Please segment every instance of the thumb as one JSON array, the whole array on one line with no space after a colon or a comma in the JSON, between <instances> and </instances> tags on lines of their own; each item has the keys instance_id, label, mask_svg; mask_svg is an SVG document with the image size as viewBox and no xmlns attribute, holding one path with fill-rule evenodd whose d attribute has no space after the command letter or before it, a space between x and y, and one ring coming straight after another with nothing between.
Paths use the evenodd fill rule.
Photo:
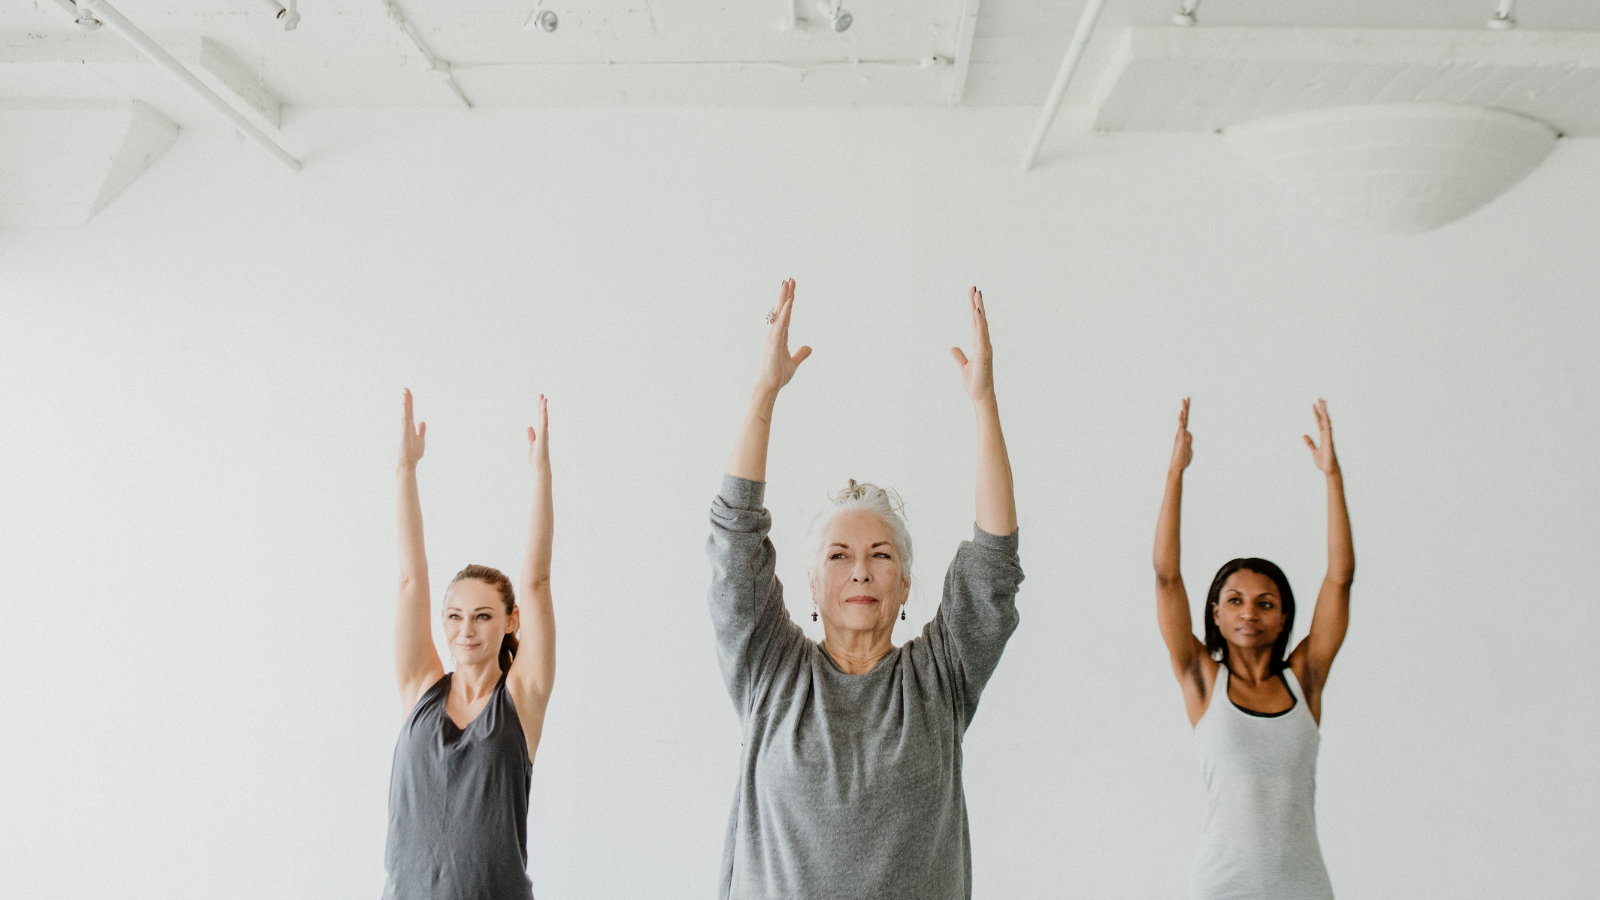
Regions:
<instances>
[{"instance_id":1,"label":"thumb","mask_svg":"<svg viewBox=\"0 0 1600 900\"><path fill-rule=\"evenodd\" d=\"M950 351L953 358L959 366L964 368L968 363L968 359L962 350L957 347L952 347Z\"/></svg>"},{"instance_id":2,"label":"thumb","mask_svg":"<svg viewBox=\"0 0 1600 900\"><path fill-rule=\"evenodd\" d=\"M797 366L810 356L813 349L806 345L802 345L792 357L792 362Z\"/></svg>"},{"instance_id":3,"label":"thumb","mask_svg":"<svg viewBox=\"0 0 1600 900\"><path fill-rule=\"evenodd\" d=\"M423 422L418 425L417 432L417 436L420 440L425 437L426 427L426 423Z\"/></svg>"},{"instance_id":4,"label":"thumb","mask_svg":"<svg viewBox=\"0 0 1600 900\"><path fill-rule=\"evenodd\" d=\"M1307 446L1315 453L1317 448L1312 439L1307 435L1303 435L1303 439Z\"/></svg>"},{"instance_id":5,"label":"thumb","mask_svg":"<svg viewBox=\"0 0 1600 900\"><path fill-rule=\"evenodd\" d=\"M536 432L534 428L530 426L527 430L527 434L530 444L536 443Z\"/></svg>"}]
</instances>

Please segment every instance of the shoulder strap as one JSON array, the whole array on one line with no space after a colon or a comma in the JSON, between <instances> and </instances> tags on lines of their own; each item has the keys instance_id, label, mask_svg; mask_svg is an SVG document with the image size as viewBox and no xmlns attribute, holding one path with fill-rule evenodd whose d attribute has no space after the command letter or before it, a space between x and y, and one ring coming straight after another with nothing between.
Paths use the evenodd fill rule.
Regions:
<instances>
[{"instance_id":1,"label":"shoulder strap","mask_svg":"<svg viewBox=\"0 0 1600 900\"><path fill-rule=\"evenodd\" d=\"M1296 701L1301 703L1305 702L1303 691L1292 669L1286 665L1280 672L1280 677L1282 677Z\"/></svg>"}]
</instances>

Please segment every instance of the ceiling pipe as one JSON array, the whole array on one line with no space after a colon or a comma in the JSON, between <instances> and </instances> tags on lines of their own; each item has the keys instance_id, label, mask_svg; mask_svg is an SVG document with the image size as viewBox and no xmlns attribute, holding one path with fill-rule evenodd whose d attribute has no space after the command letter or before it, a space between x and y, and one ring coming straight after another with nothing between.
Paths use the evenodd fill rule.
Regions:
<instances>
[{"instance_id":1,"label":"ceiling pipe","mask_svg":"<svg viewBox=\"0 0 1600 900\"><path fill-rule=\"evenodd\" d=\"M79 0L77 7L79 14L97 19L131 44L153 62L169 71L216 111L227 119L238 131L271 154L293 172L301 168L301 162L289 154L260 129L243 116L146 35L125 18L105 0Z\"/></svg>"},{"instance_id":2,"label":"ceiling pipe","mask_svg":"<svg viewBox=\"0 0 1600 900\"><path fill-rule=\"evenodd\" d=\"M434 74L449 87L465 108L472 109L473 105L454 78L452 64L435 56L409 21L392 0L380 0L386 10L389 17L400 29L428 64L430 72Z\"/></svg>"},{"instance_id":3,"label":"ceiling pipe","mask_svg":"<svg viewBox=\"0 0 1600 900\"><path fill-rule=\"evenodd\" d=\"M1023 158L1021 168L1024 173L1031 170L1058 111L1067 87L1087 45L1106 0L1088 0L1057 74L1032 138Z\"/></svg>"}]
</instances>

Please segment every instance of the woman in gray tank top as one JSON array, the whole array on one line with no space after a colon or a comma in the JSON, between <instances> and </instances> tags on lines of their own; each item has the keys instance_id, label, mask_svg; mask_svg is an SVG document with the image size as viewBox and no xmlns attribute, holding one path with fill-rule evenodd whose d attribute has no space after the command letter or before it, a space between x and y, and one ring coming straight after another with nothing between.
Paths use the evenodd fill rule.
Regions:
<instances>
[{"instance_id":1,"label":"woman in gray tank top","mask_svg":"<svg viewBox=\"0 0 1600 900\"><path fill-rule=\"evenodd\" d=\"M1209 809L1192 872L1193 900L1331 900L1333 895L1315 830L1314 799L1322 692L1329 669L1346 633L1355 561L1340 466L1335 455L1325 400L1313 405L1321 440L1304 439L1326 480L1328 563L1307 636L1291 651L1287 649L1296 610L1288 580L1277 566L1263 559L1235 559L1224 565L1214 578L1206 600L1203 643L1192 632L1189 603L1180 572L1179 528L1183 473L1191 459L1191 436L1187 428L1189 401L1184 399L1154 546L1158 618L1201 754Z\"/></svg>"},{"instance_id":2,"label":"woman in gray tank top","mask_svg":"<svg viewBox=\"0 0 1600 900\"><path fill-rule=\"evenodd\" d=\"M549 580L553 524L546 402L539 399L540 427L528 429L529 458L536 477L527 545L517 592L504 574L486 566L468 566L455 576L445 592L441 621L456 670L446 674L432 639L429 584L415 466L423 456L425 425L414 426L412 396L406 390L398 470L399 594L395 628L395 663L405 718L392 763L385 865L384 900L513 900L533 897L526 869L526 826L531 769L554 676L554 622Z\"/></svg>"},{"instance_id":3,"label":"woman in gray tank top","mask_svg":"<svg viewBox=\"0 0 1600 900\"><path fill-rule=\"evenodd\" d=\"M993 391L990 342L981 295L973 288L969 300L974 333L974 357L952 349L977 416L977 507L974 540L962 543L948 571L938 612L920 634L897 648L890 639L910 585L911 546L893 493L853 481L818 527L818 547L808 564L814 619L821 618L825 639L816 644L791 620L784 604L763 496L770 424L777 396L811 349L787 350L794 282L788 281L772 314L761 373L712 513L710 602L720 665L744 733L738 787L727 828L720 897L827 900L963 900L971 895L971 859L962 778L962 739L1017 620L1014 598L1021 579L1011 475ZM840 398L841 408L858 414L844 424L868 425L873 396Z\"/></svg>"}]
</instances>

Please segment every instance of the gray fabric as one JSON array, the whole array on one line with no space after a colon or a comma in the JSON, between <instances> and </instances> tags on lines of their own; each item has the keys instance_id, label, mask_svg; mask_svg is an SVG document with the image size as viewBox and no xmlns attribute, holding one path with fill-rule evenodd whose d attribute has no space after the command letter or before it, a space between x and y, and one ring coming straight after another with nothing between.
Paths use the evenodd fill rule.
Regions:
<instances>
[{"instance_id":1,"label":"gray fabric","mask_svg":"<svg viewBox=\"0 0 1600 900\"><path fill-rule=\"evenodd\" d=\"M1192 871L1193 900L1332 900L1333 893L1317 840L1314 809L1316 763L1320 741L1319 731L1293 673L1285 669L1284 676L1296 703L1285 715L1274 717L1254 716L1240 710L1228 697L1229 670L1222 666L1207 710L1195 729L1208 797L1208 815Z\"/></svg>"},{"instance_id":2,"label":"gray fabric","mask_svg":"<svg viewBox=\"0 0 1600 900\"><path fill-rule=\"evenodd\" d=\"M710 604L722 672L745 735L738 786L727 832L720 897L833 900L963 900L971 895L970 847L962 781L962 738L1018 619L1013 598L1022 579L1015 533L1001 538L976 529L974 541L962 543L947 573L940 610L919 636L887 654L870 673L847 675L789 619L775 572L769 513L762 507L763 483L726 476L711 512L712 531L707 550L713 569Z\"/></svg>"},{"instance_id":3,"label":"gray fabric","mask_svg":"<svg viewBox=\"0 0 1600 900\"><path fill-rule=\"evenodd\" d=\"M532 885L526 874L526 828L531 767L522 726L502 677L479 715L463 731L450 720L445 708L452 677L447 673L424 693L405 722L396 746L391 775L383 900L530 900Z\"/></svg>"}]
</instances>

